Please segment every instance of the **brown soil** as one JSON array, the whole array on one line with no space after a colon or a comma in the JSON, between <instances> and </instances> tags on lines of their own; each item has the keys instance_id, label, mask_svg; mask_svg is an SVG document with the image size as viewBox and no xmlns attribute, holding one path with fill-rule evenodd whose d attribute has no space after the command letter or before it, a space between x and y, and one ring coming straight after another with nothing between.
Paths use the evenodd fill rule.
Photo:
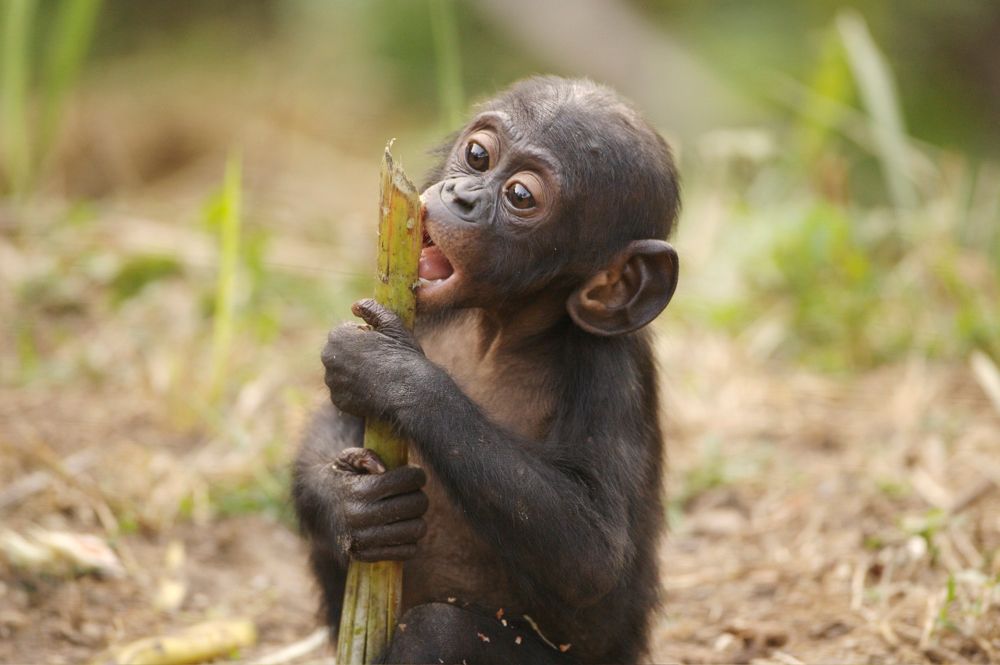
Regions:
<instances>
[{"instance_id":1,"label":"brown soil","mask_svg":"<svg viewBox=\"0 0 1000 665\"><path fill-rule=\"evenodd\" d=\"M679 514L663 549L664 610L655 630L651 660L693 662L993 662L1000 648L1000 602L996 582L998 560L986 561L1000 546L1000 494L992 482L1000 478L996 453L1000 419L965 368L930 366L917 362L845 382L754 366L725 341L701 336L699 341L666 331L662 334L672 463L670 487ZM249 656L301 639L314 628L314 601L302 548L289 527L266 517L252 515L196 521L181 520L114 540L130 572L124 579L49 578L4 567L0 576L0 662L79 662L107 645L175 629L214 616L250 616L259 625L260 645ZM49 484L38 493L4 509L4 526L17 529L31 523L101 533L92 506L107 494L149 496L143 489L129 489L157 456L180 457L197 442L160 427L141 409L101 413L114 396L60 395L58 406L90 415L83 424L52 417L56 404L28 392L5 392L0 401L0 438L6 450L0 470L7 489L28 471L52 468L29 448L44 443L61 460L90 444L94 456L84 471L65 479L52 472ZM183 544L187 560L178 574L190 591L177 612L157 611L152 600L162 577L166 545L175 540ZM908 520L920 521L936 508L944 515L928 540ZM955 580L953 598L947 599L949 576ZM126 440L143 441L143 449L131 449ZM993 580L969 572L992 570Z\"/></svg>"}]
</instances>

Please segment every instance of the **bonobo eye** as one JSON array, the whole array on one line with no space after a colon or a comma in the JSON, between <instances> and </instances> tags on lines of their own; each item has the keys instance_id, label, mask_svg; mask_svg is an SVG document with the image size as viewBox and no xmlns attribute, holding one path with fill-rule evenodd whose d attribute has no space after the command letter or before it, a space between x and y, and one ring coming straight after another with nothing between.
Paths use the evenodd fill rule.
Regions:
<instances>
[{"instance_id":1,"label":"bonobo eye","mask_svg":"<svg viewBox=\"0 0 1000 665\"><path fill-rule=\"evenodd\" d=\"M519 182L514 182L506 189L506 195L511 204L518 209L529 209L535 207L535 200L533 195L523 183Z\"/></svg>"},{"instance_id":2,"label":"bonobo eye","mask_svg":"<svg viewBox=\"0 0 1000 665\"><path fill-rule=\"evenodd\" d=\"M489 154L483 146L474 141L470 141L466 149L466 161L470 167L481 172L488 170L489 166Z\"/></svg>"},{"instance_id":3,"label":"bonobo eye","mask_svg":"<svg viewBox=\"0 0 1000 665\"><path fill-rule=\"evenodd\" d=\"M477 171L481 172L485 172L494 164L497 157L498 148L496 138L492 133L485 131L479 131L472 135L467 142L465 150L465 159L468 166Z\"/></svg>"},{"instance_id":4,"label":"bonobo eye","mask_svg":"<svg viewBox=\"0 0 1000 665\"><path fill-rule=\"evenodd\" d=\"M528 211L544 207L547 194L544 183L536 174L529 171L524 171L514 175L504 184L503 193L509 205L518 211Z\"/></svg>"}]
</instances>

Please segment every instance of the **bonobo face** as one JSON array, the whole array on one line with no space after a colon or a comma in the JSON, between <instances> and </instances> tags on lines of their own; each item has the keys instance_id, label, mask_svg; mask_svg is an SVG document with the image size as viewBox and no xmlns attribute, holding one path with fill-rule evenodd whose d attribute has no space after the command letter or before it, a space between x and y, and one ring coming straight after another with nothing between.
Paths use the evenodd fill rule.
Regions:
<instances>
[{"instance_id":1,"label":"bonobo face","mask_svg":"<svg viewBox=\"0 0 1000 665\"><path fill-rule=\"evenodd\" d=\"M424 246L420 262L418 303L422 311L456 307L494 307L512 304L546 290L570 291L630 242L647 238L665 238L676 212L676 182L668 150L662 140L608 89L590 83L557 79L530 79L517 84L483 106L480 113L461 131L438 171L439 178L421 194L426 213Z\"/></svg>"},{"instance_id":2,"label":"bonobo face","mask_svg":"<svg viewBox=\"0 0 1000 665\"><path fill-rule=\"evenodd\" d=\"M516 137L505 114L487 111L477 117L456 142L446 160L443 179L426 190L422 196L426 210L425 240L420 263L421 286L419 296L422 307L435 308L443 305L474 306L497 301L497 296L514 295L524 287L521 272L549 252L557 253L560 247L552 242L554 221L558 218L561 185L558 158L542 147L532 144L529 135ZM540 242L552 246L538 252L536 247Z\"/></svg>"}]
</instances>

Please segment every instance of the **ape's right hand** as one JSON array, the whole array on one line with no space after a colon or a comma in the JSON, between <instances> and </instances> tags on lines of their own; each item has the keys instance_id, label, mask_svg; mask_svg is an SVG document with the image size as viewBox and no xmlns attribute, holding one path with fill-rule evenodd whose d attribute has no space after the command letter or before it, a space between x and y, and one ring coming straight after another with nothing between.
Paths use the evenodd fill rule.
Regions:
<instances>
[{"instance_id":1,"label":"ape's right hand","mask_svg":"<svg viewBox=\"0 0 1000 665\"><path fill-rule=\"evenodd\" d=\"M360 561L405 560L415 556L418 540L427 532L423 516L428 507L427 495L419 489L427 482L424 470L414 466L403 466L387 471L383 463L373 451L363 448L347 448L340 452L328 468L329 484L337 496L335 521L340 522L339 529L335 529L337 547L352 558Z\"/></svg>"}]
</instances>

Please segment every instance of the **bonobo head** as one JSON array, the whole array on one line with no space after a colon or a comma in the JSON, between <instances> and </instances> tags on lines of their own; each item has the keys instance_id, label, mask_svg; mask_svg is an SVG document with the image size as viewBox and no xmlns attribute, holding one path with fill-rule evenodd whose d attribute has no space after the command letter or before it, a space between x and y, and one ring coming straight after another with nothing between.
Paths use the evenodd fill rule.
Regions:
<instances>
[{"instance_id":1,"label":"bonobo head","mask_svg":"<svg viewBox=\"0 0 1000 665\"><path fill-rule=\"evenodd\" d=\"M669 303L678 279L677 255L667 241L679 208L678 181L670 150L661 137L626 103L611 90L590 81L543 77L522 80L481 106L472 121L460 131L422 196L426 211L425 244L421 254L418 305L423 312L476 306L504 312L539 299L540 294L553 295L578 326L597 335L612 335L634 331L651 321Z\"/></svg>"}]
</instances>

